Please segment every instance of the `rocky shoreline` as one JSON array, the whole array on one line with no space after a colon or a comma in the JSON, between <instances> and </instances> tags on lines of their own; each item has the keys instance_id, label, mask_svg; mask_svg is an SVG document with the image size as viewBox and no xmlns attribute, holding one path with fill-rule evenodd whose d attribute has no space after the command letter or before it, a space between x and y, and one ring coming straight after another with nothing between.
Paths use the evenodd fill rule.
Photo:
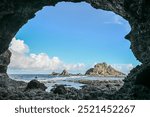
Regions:
<instances>
[{"instance_id":1,"label":"rocky shoreline","mask_svg":"<svg viewBox=\"0 0 150 117\"><path fill-rule=\"evenodd\" d=\"M150 66L148 63L146 67L145 66L145 65L138 66L132 70L131 71L126 78L122 81L121 81L117 79L112 81L104 81L94 80L96 81L83 80L73 81L85 84L85 86L84 86L80 89L79 90L71 87L66 87L63 85L57 85L50 91L52 92L46 92L45 90L45 86L41 83L35 80L35 82L31 81L28 83L20 81L16 81L11 79L7 77L1 77L0 80L0 100L150 100L150 94L149 85L145 83L149 81L149 74L146 78L145 74L141 74L142 71L142 73L146 70L148 66ZM144 79L142 83L144 84L139 83L139 79L141 81L143 77L148 81L144 83ZM143 86L146 84L147 86Z\"/></svg>"},{"instance_id":2,"label":"rocky shoreline","mask_svg":"<svg viewBox=\"0 0 150 117\"><path fill-rule=\"evenodd\" d=\"M72 87L66 87L63 85L55 85L53 89L51 89L50 93L45 91L46 88L44 84L36 80L33 80L28 83L21 81L16 81L9 78L8 77L4 78L0 78L0 100L124 100L149 100L150 98L150 92L149 88L137 83L136 84L135 75L132 75L138 72L139 72L137 67L131 71L131 73L123 80L118 80L118 79L111 81L89 80L84 79L86 80L69 81L72 82L76 82L80 83L85 84L81 89L76 89Z\"/></svg>"},{"instance_id":3,"label":"rocky shoreline","mask_svg":"<svg viewBox=\"0 0 150 117\"><path fill-rule=\"evenodd\" d=\"M46 88L43 83L38 82L37 80L33 80L28 83L27 83L20 81L16 81L9 78L1 78L0 81L0 99L2 100L6 99L4 100L93 100L98 99L96 100L103 99L111 99L112 95L122 87L123 83L123 81L98 81L80 80L75 82L77 82L85 84L85 86L84 86L80 89L79 90L72 87L66 87L63 85L56 85L50 92L46 92L45 90Z\"/></svg>"}]
</instances>

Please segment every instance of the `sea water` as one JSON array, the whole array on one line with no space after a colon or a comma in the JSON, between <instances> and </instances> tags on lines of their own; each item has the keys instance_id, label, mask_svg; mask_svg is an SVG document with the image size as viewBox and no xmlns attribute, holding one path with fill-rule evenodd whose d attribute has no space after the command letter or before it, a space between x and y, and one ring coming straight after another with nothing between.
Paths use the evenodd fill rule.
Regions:
<instances>
[{"instance_id":1,"label":"sea water","mask_svg":"<svg viewBox=\"0 0 150 117\"><path fill-rule=\"evenodd\" d=\"M48 87L47 89L48 93L56 84L59 85L65 85L67 87L73 87L77 89L79 89L83 86L86 85L81 83L75 82L72 81L82 80L102 80L100 81L109 80L122 80L125 78L121 77L120 78L116 77L118 78L114 77L98 77L82 76L72 76L68 77L58 76L53 76L46 74L9 74L9 77L15 80L20 81L28 82L34 79L35 79L43 83Z\"/></svg>"}]
</instances>

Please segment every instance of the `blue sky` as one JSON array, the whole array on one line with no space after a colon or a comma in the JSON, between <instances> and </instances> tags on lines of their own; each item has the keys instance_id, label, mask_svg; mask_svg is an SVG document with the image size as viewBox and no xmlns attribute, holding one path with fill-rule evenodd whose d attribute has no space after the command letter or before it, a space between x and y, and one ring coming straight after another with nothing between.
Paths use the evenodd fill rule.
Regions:
<instances>
[{"instance_id":1,"label":"blue sky","mask_svg":"<svg viewBox=\"0 0 150 117\"><path fill-rule=\"evenodd\" d=\"M101 62L106 62L109 64L121 64L125 65L131 64L134 66L140 63L135 59L135 58L130 49L130 42L123 37L130 31L130 27L127 21L115 14L111 12L101 10L97 10L93 8L89 5L85 3L60 3L53 7L45 7L40 11L36 13L36 17L32 19L20 29L20 31L16 34L16 38L20 40L24 40L23 44L27 45L29 50L26 53L26 57L32 53L37 55L40 53L45 53L49 58L54 57L58 57L65 65L69 64L73 65L78 64L82 64L86 65L86 68L91 67L93 64Z\"/></svg>"}]
</instances>

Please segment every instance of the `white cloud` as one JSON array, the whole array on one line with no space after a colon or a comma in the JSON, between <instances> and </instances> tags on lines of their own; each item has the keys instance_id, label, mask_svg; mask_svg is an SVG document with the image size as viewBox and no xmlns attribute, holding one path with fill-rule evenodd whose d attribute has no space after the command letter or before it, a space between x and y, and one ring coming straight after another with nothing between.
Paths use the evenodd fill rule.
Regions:
<instances>
[{"instance_id":1,"label":"white cloud","mask_svg":"<svg viewBox=\"0 0 150 117\"><path fill-rule=\"evenodd\" d=\"M12 53L11 62L9 66L9 69L12 70L32 71L56 71L66 69L71 71L74 70L79 70L84 68L86 66L82 63L76 64L66 64L61 60L57 57L50 57L45 53L33 54L35 53L30 53L28 45L25 44L23 40L18 40L20 39L13 38L13 39L10 45L10 48L9 48Z\"/></svg>"},{"instance_id":2,"label":"white cloud","mask_svg":"<svg viewBox=\"0 0 150 117\"><path fill-rule=\"evenodd\" d=\"M78 70L85 67L86 66L82 63L78 63L80 64L64 64L63 66L66 70L70 70L71 69L76 70L77 69Z\"/></svg>"},{"instance_id":3,"label":"white cloud","mask_svg":"<svg viewBox=\"0 0 150 117\"><path fill-rule=\"evenodd\" d=\"M23 54L29 52L29 47L25 44L23 40L16 40L14 37L10 45L10 50L11 50L19 54Z\"/></svg>"},{"instance_id":4,"label":"white cloud","mask_svg":"<svg viewBox=\"0 0 150 117\"><path fill-rule=\"evenodd\" d=\"M133 64L111 64L111 66L117 70L118 70L126 74L128 74L130 71L131 70L134 68Z\"/></svg>"}]
</instances>

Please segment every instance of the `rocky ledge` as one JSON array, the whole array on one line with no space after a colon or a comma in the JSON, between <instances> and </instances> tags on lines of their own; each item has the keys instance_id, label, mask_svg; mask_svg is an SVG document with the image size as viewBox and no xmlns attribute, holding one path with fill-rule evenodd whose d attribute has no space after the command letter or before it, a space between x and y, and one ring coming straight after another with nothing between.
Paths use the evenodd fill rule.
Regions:
<instances>
[{"instance_id":1,"label":"rocky ledge","mask_svg":"<svg viewBox=\"0 0 150 117\"><path fill-rule=\"evenodd\" d=\"M121 76L125 76L125 74L116 70L112 67L111 66L106 64L107 63L99 63L95 65L94 68L90 68L90 69L86 71L85 75L96 76L116 76L114 77Z\"/></svg>"}]
</instances>

